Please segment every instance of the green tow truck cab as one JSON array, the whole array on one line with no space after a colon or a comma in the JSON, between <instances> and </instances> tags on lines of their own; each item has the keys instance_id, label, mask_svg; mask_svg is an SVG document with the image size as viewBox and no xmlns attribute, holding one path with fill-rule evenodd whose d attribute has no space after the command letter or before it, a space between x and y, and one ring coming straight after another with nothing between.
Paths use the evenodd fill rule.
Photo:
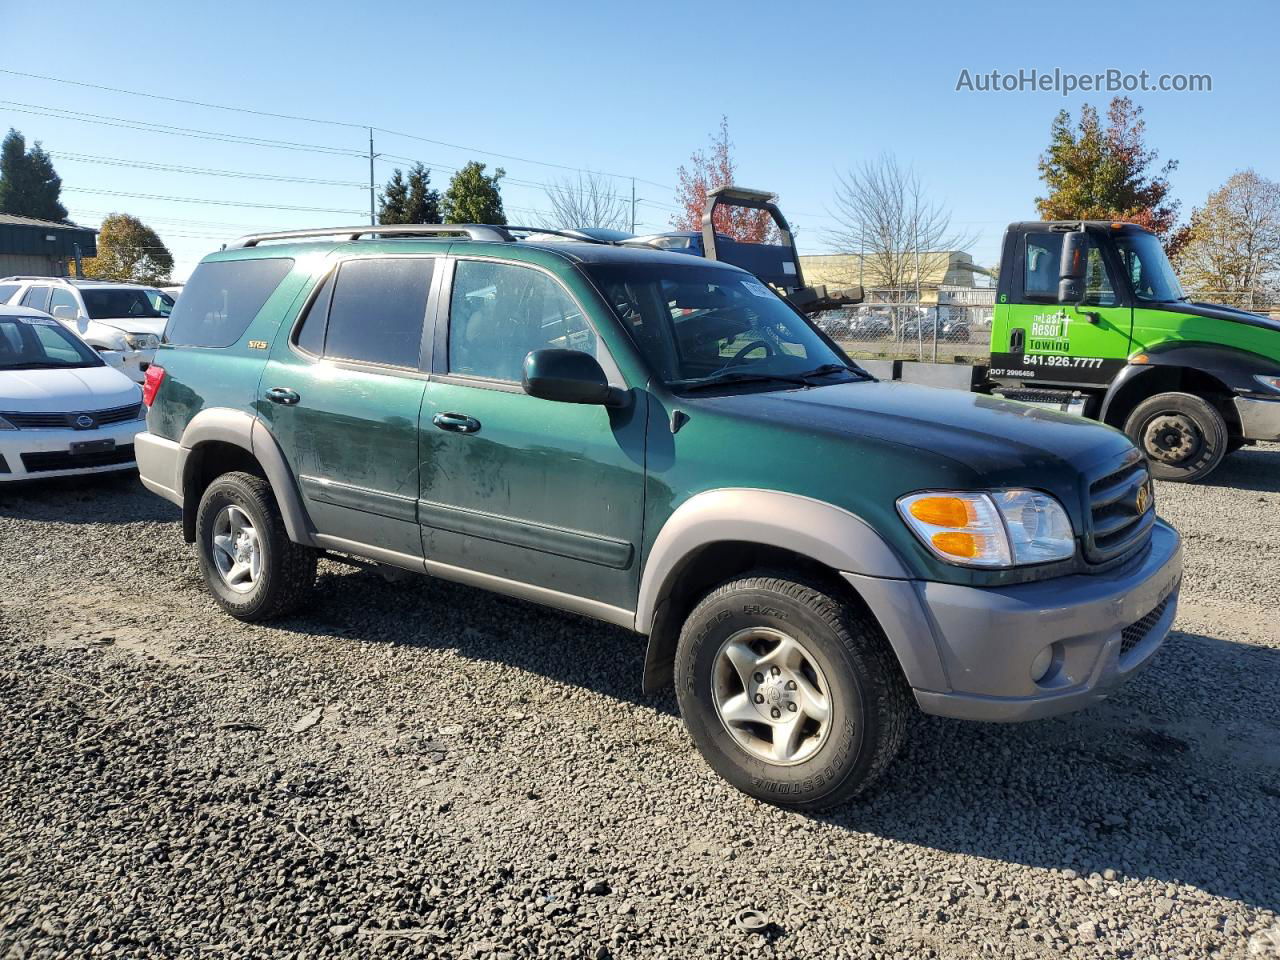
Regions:
<instances>
[{"instance_id":1,"label":"green tow truck cab","mask_svg":"<svg viewBox=\"0 0 1280 960\"><path fill-rule=\"evenodd\" d=\"M1206 478L1229 453L1254 442L1280 439L1280 322L1232 307L1189 301L1156 235L1138 226L1121 222L1073 221L1011 223L1005 235L993 321L990 378L993 394L1097 419L1123 430L1147 455L1155 478L1192 483Z\"/></svg>"}]
</instances>

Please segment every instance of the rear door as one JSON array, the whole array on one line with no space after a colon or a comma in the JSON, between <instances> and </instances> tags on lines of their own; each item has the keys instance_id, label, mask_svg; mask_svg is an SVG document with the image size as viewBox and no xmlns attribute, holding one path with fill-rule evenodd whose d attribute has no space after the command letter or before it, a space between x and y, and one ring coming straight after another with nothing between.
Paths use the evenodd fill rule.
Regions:
<instances>
[{"instance_id":1,"label":"rear door","mask_svg":"<svg viewBox=\"0 0 1280 960\"><path fill-rule=\"evenodd\" d=\"M991 376L1070 385L1100 385L1108 383L1127 360L1132 328L1132 311L1123 288L1115 282L1115 272L1108 253L1090 232L1085 301L1078 307L1057 303L1060 260L1064 231L1028 230L1017 238L1017 254L1008 302L997 306L1006 316L1007 343L993 345Z\"/></svg>"},{"instance_id":2,"label":"rear door","mask_svg":"<svg viewBox=\"0 0 1280 960\"><path fill-rule=\"evenodd\" d=\"M410 562L422 556L416 512L419 483L418 421L425 388L430 343L424 332L431 289L437 274L435 257L388 256L350 259L334 266L312 291L291 330L278 336L261 380L259 408L283 449L322 544L341 550L360 545L391 553L391 562Z\"/></svg>"},{"instance_id":3,"label":"rear door","mask_svg":"<svg viewBox=\"0 0 1280 960\"><path fill-rule=\"evenodd\" d=\"M428 570L579 609L622 623L634 608L643 513L645 404L633 403L623 409L553 402L525 395L520 384L523 359L532 350L551 346L585 351L596 356L614 385L626 386L578 298L555 276L531 265L480 259L458 259L441 302L435 358L422 416L420 521ZM568 595L569 601L548 596L538 590Z\"/></svg>"}]
</instances>

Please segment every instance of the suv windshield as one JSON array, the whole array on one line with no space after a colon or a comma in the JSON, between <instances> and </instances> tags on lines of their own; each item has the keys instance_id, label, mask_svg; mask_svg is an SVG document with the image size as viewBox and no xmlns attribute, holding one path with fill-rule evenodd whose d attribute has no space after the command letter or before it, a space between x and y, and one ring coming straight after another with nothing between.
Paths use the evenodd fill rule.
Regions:
<instances>
[{"instance_id":1,"label":"suv windshield","mask_svg":"<svg viewBox=\"0 0 1280 960\"><path fill-rule=\"evenodd\" d=\"M1163 250L1157 237L1144 231L1126 230L1117 235L1116 244L1124 272L1131 284L1135 297L1140 300L1160 302L1186 299L1177 277Z\"/></svg>"},{"instance_id":2,"label":"suv windshield","mask_svg":"<svg viewBox=\"0 0 1280 960\"><path fill-rule=\"evenodd\" d=\"M93 319L152 318L162 318L167 316L168 312L161 313L153 303L148 290L136 288L96 289L83 286L80 290L89 317Z\"/></svg>"},{"instance_id":3,"label":"suv windshield","mask_svg":"<svg viewBox=\"0 0 1280 960\"><path fill-rule=\"evenodd\" d=\"M100 366L104 363L93 350L66 331L58 321L46 317L0 316L0 370L47 369Z\"/></svg>"},{"instance_id":4,"label":"suv windshield","mask_svg":"<svg viewBox=\"0 0 1280 960\"><path fill-rule=\"evenodd\" d=\"M744 272L698 265L586 264L585 268L662 380L672 386L690 386L705 382L768 381L806 385L805 376L861 376L806 320L757 279Z\"/></svg>"}]
</instances>

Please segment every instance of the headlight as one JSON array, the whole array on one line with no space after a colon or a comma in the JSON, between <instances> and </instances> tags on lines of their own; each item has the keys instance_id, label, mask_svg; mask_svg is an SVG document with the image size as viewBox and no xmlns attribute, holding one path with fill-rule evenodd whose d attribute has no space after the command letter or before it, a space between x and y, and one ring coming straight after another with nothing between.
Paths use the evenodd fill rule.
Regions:
<instances>
[{"instance_id":1,"label":"headlight","mask_svg":"<svg viewBox=\"0 0 1280 960\"><path fill-rule=\"evenodd\" d=\"M159 338L153 334L126 334L125 339L130 348L136 350L152 350L157 348L159 344Z\"/></svg>"},{"instance_id":2,"label":"headlight","mask_svg":"<svg viewBox=\"0 0 1280 960\"><path fill-rule=\"evenodd\" d=\"M3 417L0 417L0 431L12 431L18 429L12 424Z\"/></svg>"},{"instance_id":3,"label":"headlight","mask_svg":"<svg viewBox=\"0 0 1280 960\"><path fill-rule=\"evenodd\" d=\"M1255 375L1253 379L1265 387L1275 391L1280 392L1280 376L1270 375Z\"/></svg>"},{"instance_id":4,"label":"headlight","mask_svg":"<svg viewBox=\"0 0 1280 960\"><path fill-rule=\"evenodd\" d=\"M921 541L940 559L958 565L980 567L1008 567L1043 563L1070 558L1075 554L1074 534L1066 511L1052 496L1034 491L1013 489L985 492L931 492L912 494L898 500L898 509L904 520Z\"/></svg>"}]
</instances>

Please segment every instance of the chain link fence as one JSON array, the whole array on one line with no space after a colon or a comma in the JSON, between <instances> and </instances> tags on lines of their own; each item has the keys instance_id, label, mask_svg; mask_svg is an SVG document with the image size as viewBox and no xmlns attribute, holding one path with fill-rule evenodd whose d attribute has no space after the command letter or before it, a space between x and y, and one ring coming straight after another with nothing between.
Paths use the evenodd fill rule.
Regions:
<instances>
[{"instance_id":1,"label":"chain link fence","mask_svg":"<svg viewBox=\"0 0 1280 960\"><path fill-rule=\"evenodd\" d=\"M874 303L817 315L816 324L852 357L975 363L984 361L990 355L992 308L989 304L942 303L934 305L910 303Z\"/></svg>"}]
</instances>

